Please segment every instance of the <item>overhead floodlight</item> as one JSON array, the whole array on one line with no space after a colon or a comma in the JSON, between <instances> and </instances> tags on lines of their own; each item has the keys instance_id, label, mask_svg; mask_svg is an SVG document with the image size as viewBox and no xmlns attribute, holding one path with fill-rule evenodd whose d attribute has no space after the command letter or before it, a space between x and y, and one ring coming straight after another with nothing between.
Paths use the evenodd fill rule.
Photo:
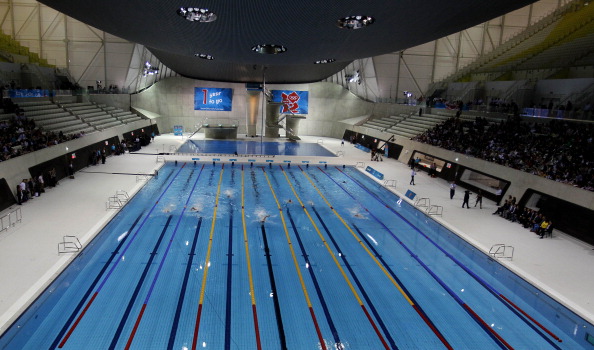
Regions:
<instances>
[{"instance_id":1,"label":"overhead floodlight","mask_svg":"<svg viewBox=\"0 0 594 350\"><path fill-rule=\"evenodd\" d=\"M351 75L347 75L345 76L348 80L349 83L356 83L360 84L361 79L360 77L360 73L358 69L356 72L355 72Z\"/></svg>"},{"instance_id":2,"label":"overhead floodlight","mask_svg":"<svg viewBox=\"0 0 594 350\"><path fill-rule=\"evenodd\" d=\"M152 66L152 65L149 61L145 62L145 66L143 70L143 76L151 75L155 75L158 74L160 68Z\"/></svg>"},{"instance_id":3,"label":"overhead floodlight","mask_svg":"<svg viewBox=\"0 0 594 350\"><path fill-rule=\"evenodd\" d=\"M265 44L261 45L257 45L253 47L252 46L252 51L256 52L260 54L277 54L286 52L287 50L284 46L280 45Z\"/></svg>"},{"instance_id":4,"label":"overhead floodlight","mask_svg":"<svg viewBox=\"0 0 594 350\"><path fill-rule=\"evenodd\" d=\"M330 58L332 59L328 59L318 60L313 63L315 64L324 64L331 63L336 61L336 59Z\"/></svg>"},{"instance_id":5,"label":"overhead floodlight","mask_svg":"<svg viewBox=\"0 0 594 350\"><path fill-rule=\"evenodd\" d=\"M359 16L348 16L338 20L336 25L341 28L350 29L359 29L371 25L376 21L373 17L367 16L357 15Z\"/></svg>"},{"instance_id":6,"label":"overhead floodlight","mask_svg":"<svg viewBox=\"0 0 594 350\"><path fill-rule=\"evenodd\" d=\"M202 53L199 53L195 54L196 57L207 60L214 60L214 57L211 55Z\"/></svg>"},{"instance_id":7,"label":"overhead floodlight","mask_svg":"<svg viewBox=\"0 0 594 350\"><path fill-rule=\"evenodd\" d=\"M182 17L189 21L194 22L206 23L215 21L217 18L216 14L207 9L203 8L196 8L190 7L186 8L182 7L177 10L177 14Z\"/></svg>"}]
</instances>

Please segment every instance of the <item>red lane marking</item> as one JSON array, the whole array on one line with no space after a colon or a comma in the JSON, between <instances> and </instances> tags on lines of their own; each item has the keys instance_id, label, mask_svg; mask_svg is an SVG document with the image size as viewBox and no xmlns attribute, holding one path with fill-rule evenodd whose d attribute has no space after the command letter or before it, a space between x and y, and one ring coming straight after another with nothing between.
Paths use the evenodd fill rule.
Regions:
<instances>
[{"instance_id":1,"label":"red lane marking","mask_svg":"<svg viewBox=\"0 0 594 350\"><path fill-rule=\"evenodd\" d=\"M559 342L562 342L562 340L549 330L537 321L530 316L510 300L505 297L504 295L500 294L498 295L515 308L534 323Z\"/></svg>"},{"instance_id":2,"label":"red lane marking","mask_svg":"<svg viewBox=\"0 0 594 350\"><path fill-rule=\"evenodd\" d=\"M77 319L71 327L68 332L59 345L58 348L62 348L65 344L75 329L90 306L93 302L98 294L98 292L95 292Z\"/></svg>"},{"instance_id":3,"label":"red lane marking","mask_svg":"<svg viewBox=\"0 0 594 350\"><path fill-rule=\"evenodd\" d=\"M477 315L468 305L464 304L463 303L463 307L467 310L485 327L499 340L501 341L501 343L505 345L508 349L513 350L514 348L509 344L496 332Z\"/></svg>"},{"instance_id":4,"label":"red lane marking","mask_svg":"<svg viewBox=\"0 0 594 350\"><path fill-rule=\"evenodd\" d=\"M197 347L198 335L200 323L202 308L202 304L199 304L196 318L196 322L195 326L193 339L192 350L196 350Z\"/></svg>"},{"instance_id":5,"label":"red lane marking","mask_svg":"<svg viewBox=\"0 0 594 350\"><path fill-rule=\"evenodd\" d=\"M137 330L147 305L148 304L144 303L139 314L135 323L133 329L127 342L125 348L125 350L128 350L130 347L134 338L135 334Z\"/></svg>"},{"instance_id":6,"label":"red lane marking","mask_svg":"<svg viewBox=\"0 0 594 350\"><path fill-rule=\"evenodd\" d=\"M321 346L323 350L326 350L327 348L320 329L314 312L312 307L309 307L310 313L314 323L315 327Z\"/></svg>"},{"instance_id":7,"label":"red lane marking","mask_svg":"<svg viewBox=\"0 0 594 350\"><path fill-rule=\"evenodd\" d=\"M390 350L390 348L375 323L366 309L364 305L361 304L361 306L364 312L375 331L385 348L385 349Z\"/></svg>"},{"instance_id":8,"label":"red lane marking","mask_svg":"<svg viewBox=\"0 0 594 350\"><path fill-rule=\"evenodd\" d=\"M435 326L427 317L418 307L416 304L413 307L425 322L431 329L434 333L447 348L453 350L453 347L449 344L445 338L441 333Z\"/></svg>"},{"instance_id":9,"label":"red lane marking","mask_svg":"<svg viewBox=\"0 0 594 350\"><path fill-rule=\"evenodd\" d=\"M254 323L256 337L257 349L260 350L262 349L261 344L260 336L259 331L258 319L257 315L256 306L255 304L252 304L252 309L253 313Z\"/></svg>"}]
</instances>

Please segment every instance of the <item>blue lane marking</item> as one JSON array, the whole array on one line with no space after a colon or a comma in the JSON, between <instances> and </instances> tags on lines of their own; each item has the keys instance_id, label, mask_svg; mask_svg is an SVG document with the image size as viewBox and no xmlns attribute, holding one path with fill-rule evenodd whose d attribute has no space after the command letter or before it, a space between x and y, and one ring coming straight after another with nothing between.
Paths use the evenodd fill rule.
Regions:
<instances>
[{"instance_id":1,"label":"blue lane marking","mask_svg":"<svg viewBox=\"0 0 594 350\"><path fill-rule=\"evenodd\" d=\"M348 262L345 255L341 250L330 231L321 217L316 208L312 206L312 209L328 235L328 236L333 243L345 265L349 271L360 291L369 306L370 309L378 322L379 326L383 331L392 349L399 349L395 342L391 335L374 305L368 295L364 287L360 282L357 276Z\"/></svg>"},{"instance_id":2,"label":"blue lane marking","mask_svg":"<svg viewBox=\"0 0 594 350\"><path fill-rule=\"evenodd\" d=\"M261 228L264 246L265 256L266 256L268 272L271 285L271 290L275 313L278 332L279 332L280 344L280 349L287 349L286 339L282 319L279 300L276 287L270 252L267 239L265 227L262 222Z\"/></svg>"},{"instance_id":3,"label":"blue lane marking","mask_svg":"<svg viewBox=\"0 0 594 350\"><path fill-rule=\"evenodd\" d=\"M146 264L142 274L130 299L127 307L123 315L115 333L110 344L109 349L115 349L116 346L130 313L136 301L138 295L150 268L153 260L161 243L165 233L172 219L172 215L170 215L167 220L157 241L154 246L153 250L150 254L150 258Z\"/></svg>"},{"instance_id":4,"label":"blue lane marking","mask_svg":"<svg viewBox=\"0 0 594 350\"><path fill-rule=\"evenodd\" d=\"M232 266L233 230L233 215L230 209L229 228L229 235L227 255L227 277L226 282L227 286L226 299L225 329L225 344L224 349L229 350L231 349L231 315L232 307L231 309L232 297Z\"/></svg>"},{"instance_id":5,"label":"blue lane marking","mask_svg":"<svg viewBox=\"0 0 594 350\"><path fill-rule=\"evenodd\" d=\"M71 315L60 331L50 347L50 349L55 349L64 335L67 331L69 326L78 314L80 310L100 280L102 276L110 265L120 249L126 241L130 235L126 235L120 242L109 258L105 263L103 267L85 293L74 310L72 311ZM144 214L143 211L136 219L128 230L127 232L131 232Z\"/></svg>"},{"instance_id":6,"label":"blue lane marking","mask_svg":"<svg viewBox=\"0 0 594 350\"><path fill-rule=\"evenodd\" d=\"M304 246L301 239L300 235L295 224L289 209L287 207L286 212L291 224L293 230L297 239L299 246L306 263L311 267L307 269L309 273L315 288L322 307L335 342L335 344L341 344L340 338L337 330L334 323L321 289L320 287L313 268L311 268L312 264L310 262Z\"/></svg>"},{"instance_id":7,"label":"blue lane marking","mask_svg":"<svg viewBox=\"0 0 594 350\"><path fill-rule=\"evenodd\" d=\"M195 250L197 243L202 222L202 217L200 217L197 226L191 248L189 253L189 257L184 276L183 282L181 287L175 314L170 334L169 341L167 348L168 349L172 350L174 345L175 338L177 331L181 314L182 309L185 298L184 298L186 291L188 282L192 267L193 261L195 255Z\"/></svg>"}]
</instances>

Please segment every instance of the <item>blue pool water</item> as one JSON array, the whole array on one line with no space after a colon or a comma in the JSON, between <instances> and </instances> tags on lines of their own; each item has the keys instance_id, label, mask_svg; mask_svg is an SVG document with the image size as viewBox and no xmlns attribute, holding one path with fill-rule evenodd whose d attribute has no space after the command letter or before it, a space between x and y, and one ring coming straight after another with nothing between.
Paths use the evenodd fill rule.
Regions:
<instances>
[{"instance_id":1,"label":"blue pool water","mask_svg":"<svg viewBox=\"0 0 594 350\"><path fill-rule=\"evenodd\" d=\"M180 153L202 153L233 154L236 152L240 155L278 155L301 156L320 156L333 157L336 155L318 144L301 142L291 142L251 141L231 140L227 141L223 140L189 140L181 146L178 151Z\"/></svg>"},{"instance_id":2,"label":"blue pool water","mask_svg":"<svg viewBox=\"0 0 594 350\"><path fill-rule=\"evenodd\" d=\"M354 168L316 167L264 167L223 164L167 164L118 214L23 315L0 337L0 349L361 349L592 349L585 339L594 327L449 231Z\"/></svg>"}]
</instances>

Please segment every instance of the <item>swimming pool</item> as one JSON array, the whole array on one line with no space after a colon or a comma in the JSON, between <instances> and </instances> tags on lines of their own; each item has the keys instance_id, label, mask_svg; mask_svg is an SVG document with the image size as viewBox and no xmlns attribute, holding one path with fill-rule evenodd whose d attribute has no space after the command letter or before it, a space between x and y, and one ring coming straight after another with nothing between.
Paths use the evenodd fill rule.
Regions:
<instances>
[{"instance_id":1,"label":"swimming pool","mask_svg":"<svg viewBox=\"0 0 594 350\"><path fill-rule=\"evenodd\" d=\"M236 151L238 155L277 155L300 156L314 156L335 157L336 155L320 145L316 143L296 142L250 141L234 140L187 140L178 150L179 153L197 153L234 154Z\"/></svg>"},{"instance_id":2,"label":"swimming pool","mask_svg":"<svg viewBox=\"0 0 594 350\"><path fill-rule=\"evenodd\" d=\"M197 349L382 349L588 349L585 336L592 333L592 326L453 234L352 167L293 167L216 164L168 164L137 194L40 297L0 338L0 349Z\"/></svg>"}]
</instances>

